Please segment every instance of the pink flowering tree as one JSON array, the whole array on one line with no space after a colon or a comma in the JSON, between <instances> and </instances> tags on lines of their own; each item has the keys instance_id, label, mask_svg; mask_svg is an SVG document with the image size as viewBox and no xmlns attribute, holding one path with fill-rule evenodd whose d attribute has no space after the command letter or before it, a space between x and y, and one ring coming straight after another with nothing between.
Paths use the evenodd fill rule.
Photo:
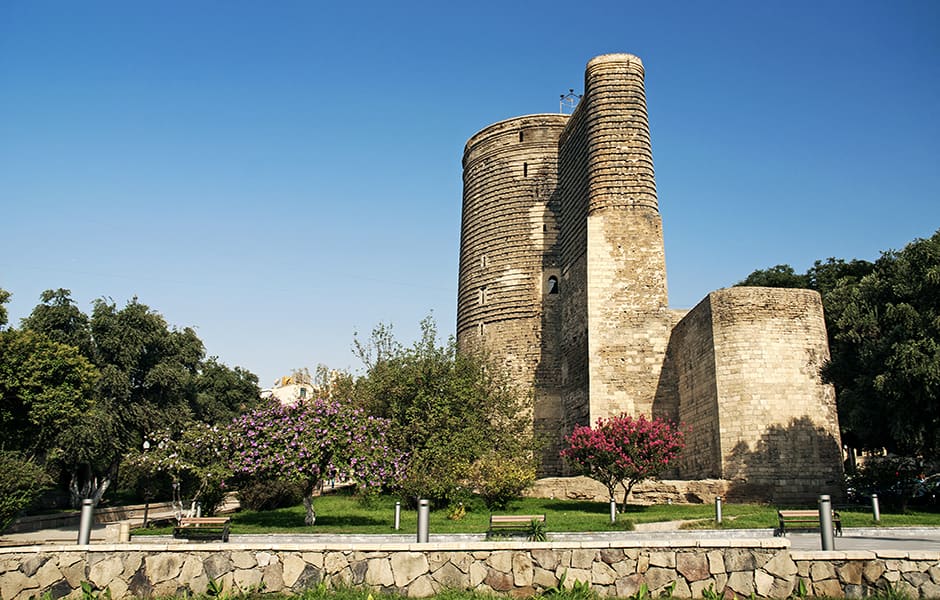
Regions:
<instances>
[{"instance_id":1,"label":"pink flowering tree","mask_svg":"<svg viewBox=\"0 0 940 600\"><path fill-rule=\"evenodd\" d=\"M617 485L622 486L624 493L623 507L635 483L660 475L669 468L679 455L684 446L682 430L670 422L659 418L649 420L642 415L636 418L623 414L607 419L599 418L595 427L579 426L566 439L568 446L560 454L576 472L605 484L613 500Z\"/></svg>"},{"instance_id":2,"label":"pink flowering tree","mask_svg":"<svg viewBox=\"0 0 940 600\"><path fill-rule=\"evenodd\" d=\"M314 525L316 517L313 500L326 479L355 480L362 490L375 489L385 484L397 482L403 470L403 455L391 447L387 440L388 420L368 416L361 410L336 400L317 399L284 406L274 402L236 418L230 426L231 455L236 476L260 477L298 483L302 485L307 525Z\"/></svg>"}]
</instances>

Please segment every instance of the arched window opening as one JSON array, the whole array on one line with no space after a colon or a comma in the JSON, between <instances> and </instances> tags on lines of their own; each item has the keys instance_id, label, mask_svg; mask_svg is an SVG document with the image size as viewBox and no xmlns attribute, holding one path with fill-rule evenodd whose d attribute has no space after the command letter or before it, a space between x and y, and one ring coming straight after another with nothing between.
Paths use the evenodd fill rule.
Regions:
<instances>
[{"instance_id":1,"label":"arched window opening","mask_svg":"<svg viewBox=\"0 0 940 600\"><path fill-rule=\"evenodd\" d=\"M548 294L558 294L558 278L555 276L550 276L548 280Z\"/></svg>"}]
</instances>

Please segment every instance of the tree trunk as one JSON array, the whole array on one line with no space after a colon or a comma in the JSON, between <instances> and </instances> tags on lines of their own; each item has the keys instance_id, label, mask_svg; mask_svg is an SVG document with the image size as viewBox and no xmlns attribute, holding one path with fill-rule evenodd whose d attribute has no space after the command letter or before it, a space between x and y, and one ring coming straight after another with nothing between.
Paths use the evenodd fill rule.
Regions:
<instances>
[{"instance_id":1,"label":"tree trunk","mask_svg":"<svg viewBox=\"0 0 940 600\"><path fill-rule=\"evenodd\" d=\"M304 494L303 499L303 503L305 510L305 525L311 526L315 525L316 515L313 503L313 494L312 491Z\"/></svg>"},{"instance_id":2,"label":"tree trunk","mask_svg":"<svg viewBox=\"0 0 940 600\"><path fill-rule=\"evenodd\" d=\"M629 482L621 482L621 486L623 487L624 491L624 495L623 502L621 508L621 512L626 512L628 497L632 489L636 482L631 481Z\"/></svg>"},{"instance_id":3,"label":"tree trunk","mask_svg":"<svg viewBox=\"0 0 940 600\"><path fill-rule=\"evenodd\" d=\"M82 497L79 489L78 480L78 474L76 470L72 470L68 487L69 491L69 501L72 508L80 508Z\"/></svg>"}]
</instances>

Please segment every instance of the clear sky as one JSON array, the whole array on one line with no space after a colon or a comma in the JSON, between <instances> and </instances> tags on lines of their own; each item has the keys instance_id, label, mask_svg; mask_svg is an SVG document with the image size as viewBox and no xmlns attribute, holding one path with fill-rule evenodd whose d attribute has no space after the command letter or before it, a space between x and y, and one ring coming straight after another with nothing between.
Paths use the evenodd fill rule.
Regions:
<instances>
[{"instance_id":1,"label":"clear sky","mask_svg":"<svg viewBox=\"0 0 940 600\"><path fill-rule=\"evenodd\" d=\"M350 350L354 332L367 333L379 322L392 324L402 342L412 341L420 319L432 311L443 334L454 332L463 145L473 133L494 122L517 115L558 111L559 94L583 88L583 67L593 55L627 51L643 58L672 307L689 309L711 290L734 284L755 269L788 262L800 272L825 257L872 259L940 229L940 3L935 0L867 2L542 1L405 2L0 0L0 286L14 294L9 310L13 325L30 312L44 289L68 288L86 313L95 298L106 297L121 305L134 296L164 315L172 326L194 326L210 354L259 374L263 386L301 366L360 367Z\"/></svg>"}]
</instances>

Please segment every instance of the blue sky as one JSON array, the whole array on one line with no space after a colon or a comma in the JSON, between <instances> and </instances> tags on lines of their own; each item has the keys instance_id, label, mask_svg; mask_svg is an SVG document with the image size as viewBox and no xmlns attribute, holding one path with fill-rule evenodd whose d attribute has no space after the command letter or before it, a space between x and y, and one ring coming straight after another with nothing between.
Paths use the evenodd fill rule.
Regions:
<instances>
[{"instance_id":1,"label":"blue sky","mask_svg":"<svg viewBox=\"0 0 940 600\"><path fill-rule=\"evenodd\" d=\"M940 3L933 0L885 2L495 2L89 1L5 0L0 8L0 286L14 294L9 310L14 325L31 311L43 289L67 287L83 311L101 296L122 304L135 295L176 326L194 326L211 355L259 374L263 385L299 366L360 367L350 350L354 332L368 333L377 322L391 323L402 341L411 342L420 319L431 311L444 335L454 330L463 146L471 134L496 121L524 114L558 111L558 94L583 88L583 67L592 56L627 51L643 58L672 307L689 309L711 290L734 284L753 270L787 262L800 271L827 257L870 259L940 229Z\"/></svg>"}]
</instances>

